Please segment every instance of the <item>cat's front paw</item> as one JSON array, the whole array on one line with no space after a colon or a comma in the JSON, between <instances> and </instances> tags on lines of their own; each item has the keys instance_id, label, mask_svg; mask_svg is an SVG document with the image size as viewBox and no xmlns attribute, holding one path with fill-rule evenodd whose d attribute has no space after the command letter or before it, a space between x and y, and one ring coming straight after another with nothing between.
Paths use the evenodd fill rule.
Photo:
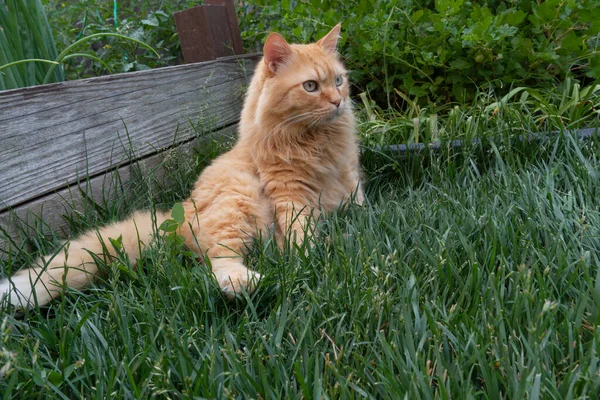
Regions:
<instances>
[{"instance_id":1,"label":"cat's front paw","mask_svg":"<svg viewBox=\"0 0 600 400\"><path fill-rule=\"evenodd\" d=\"M260 274L249 269L241 264L234 264L217 268L213 268L213 273L220 287L228 298L234 298L236 294L241 294L243 287L248 293L252 293L261 278Z\"/></svg>"}]
</instances>

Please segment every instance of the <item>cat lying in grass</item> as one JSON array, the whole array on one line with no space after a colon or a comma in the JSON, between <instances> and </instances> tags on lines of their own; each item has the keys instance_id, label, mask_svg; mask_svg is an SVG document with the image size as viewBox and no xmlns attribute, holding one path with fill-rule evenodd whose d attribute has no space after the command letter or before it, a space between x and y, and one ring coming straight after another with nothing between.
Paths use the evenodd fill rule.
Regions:
<instances>
[{"instance_id":1,"label":"cat lying in grass","mask_svg":"<svg viewBox=\"0 0 600 400\"><path fill-rule=\"evenodd\" d=\"M239 126L239 139L231 150L218 158L201 173L188 200L183 203L185 222L177 232L185 238L187 247L207 256L217 281L226 294L233 295L240 292L242 287L251 292L260 278L259 274L247 268L241 255L247 242L274 225L279 244L287 234L298 243L302 243L306 232L320 212L333 210L348 201L363 202L355 127L346 72L336 50L340 29L340 23L320 40L311 44L288 44L281 35L271 32L264 45L264 57L255 70L245 101ZM136 212L128 219L84 234L66 245L65 250L54 256L38 259L37 266L19 271L13 276L0 282L0 294L19 307L30 307L35 304L44 305L62 293L65 281L68 287L83 289L99 272L90 253L115 252L108 239L122 237L122 247L132 261L140 257L140 250L152 242L153 222L150 212ZM159 225L168 218L169 213L157 213L155 222Z\"/></svg>"}]
</instances>

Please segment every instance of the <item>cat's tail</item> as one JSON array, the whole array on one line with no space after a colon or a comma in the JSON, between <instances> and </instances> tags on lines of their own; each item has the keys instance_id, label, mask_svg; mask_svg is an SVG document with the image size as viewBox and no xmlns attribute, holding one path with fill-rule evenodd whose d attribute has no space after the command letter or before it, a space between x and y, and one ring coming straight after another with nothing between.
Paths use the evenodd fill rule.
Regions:
<instances>
[{"instance_id":1,"label":"cat's tail","mask_svg":"<svg viewBox=\"0 0 600 400\"><path fill-rule=\"evenodd\" d=\"M94 254L102 260L105 254L116 255L115 247L109 239L117 239L122 236L122 249L134 264L139 257L141 251L152 242L154 227L153 215L149 212L137 212L127 219L86 233L74 240L68 241L60 252L52 256L43 257L38 259L35 266L21 270L11 277L0 281L0 302L4 296L13 305L23 308L32 307L36 304L44 305L60 295L64 290L65 286L80 290L87 286L98 274L98 268L94 260ZM156 212L156 227L168 218L168 213Z\"/></svg>"}]
</instances>

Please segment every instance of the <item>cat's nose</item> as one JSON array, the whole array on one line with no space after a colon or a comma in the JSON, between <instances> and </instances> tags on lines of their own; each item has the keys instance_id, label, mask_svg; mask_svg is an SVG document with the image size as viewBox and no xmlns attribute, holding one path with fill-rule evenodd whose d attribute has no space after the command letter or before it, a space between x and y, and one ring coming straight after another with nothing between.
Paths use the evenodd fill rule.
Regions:
<instances>
[{"instance_id":1,"label":"cat's nose","mask_svg":"<svg viewBox=\"0 0 600 400\"><path fill-rule=\"evenodd\" d=\"M331 101L329 102L337 107L339 107L341 103L341 97L340 99L330 100Z\"/></svg>"}]
</instances>

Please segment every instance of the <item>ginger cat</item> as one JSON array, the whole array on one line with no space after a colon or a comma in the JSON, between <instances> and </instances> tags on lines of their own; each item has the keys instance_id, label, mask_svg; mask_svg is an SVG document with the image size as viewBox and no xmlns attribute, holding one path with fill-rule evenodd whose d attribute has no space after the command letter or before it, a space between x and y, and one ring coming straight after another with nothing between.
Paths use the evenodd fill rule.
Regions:
<instances>
[{"instance_id":1,"label":"ginger cat","mask_svg":"<svg viewBox=\"0 0 600 400\"><path fill-rule=\"evenodd\" d=\"M178 233L186 238L186 246L208 257L217 281L226 294L233 295L243 287L251 292L260 278L259 274L247 268L243 262L244 244L274 225L279 244L287 234L298 243L302 243L305 232L322 211L332 211L347 201L363 202L355 127L346 71L336 51L341 25L339 24L318 42L306 45L288 44L281 35L272 32L265 42L263 59L256 68L245 101L239 126L239 139L231 150L218 158L201 173L188 200L183 203L186 221ZM64 284L77 289L83 289L99 271L89 253L102 254L103 248L99 235L110 253L115 252L107 239L122 236L124 249L132 261L140 257L140 249L152 242L153 224L150 212L136 212L128 219L84 234L71 242L53 258L38 259L38 267L21 270L9 279L0 281L0 299L4 294L12 304L23 307L46 304L62 293ZM168 217L169 213L158 213L155 221L159 225Z\"/></svg>"}]
</instances>

